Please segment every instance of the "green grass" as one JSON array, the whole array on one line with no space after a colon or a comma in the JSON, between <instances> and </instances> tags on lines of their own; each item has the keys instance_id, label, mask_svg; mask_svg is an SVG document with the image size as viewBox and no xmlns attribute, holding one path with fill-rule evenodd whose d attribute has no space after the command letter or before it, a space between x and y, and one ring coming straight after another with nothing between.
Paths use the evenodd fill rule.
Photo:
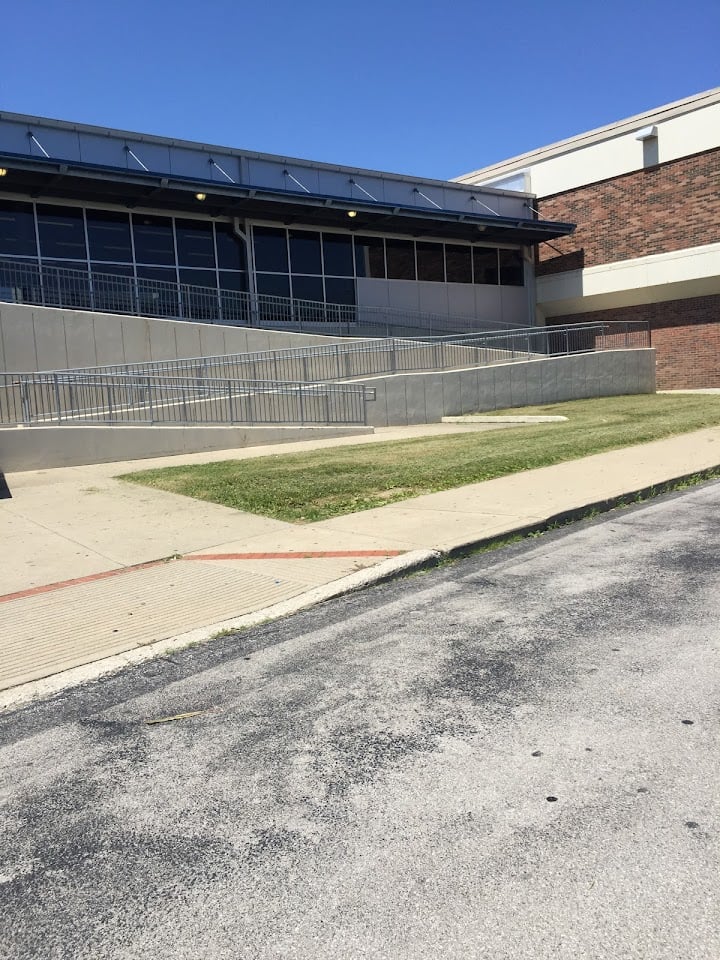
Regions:
<instances>
[{"instance_id":1,"label":"green grass","mask_svg":"<svg viewBox=\"0 0 720 960\"><path fill-rule=\"evenodd\" d=\"M643 395L581 400L538 407L519 408L496 413L567 415L567 422L343 447L251 459L150 470L124 475L121 479L287 521L311 522L535 468L720 424L720 395Z\"/></svg>"}]
</instances>

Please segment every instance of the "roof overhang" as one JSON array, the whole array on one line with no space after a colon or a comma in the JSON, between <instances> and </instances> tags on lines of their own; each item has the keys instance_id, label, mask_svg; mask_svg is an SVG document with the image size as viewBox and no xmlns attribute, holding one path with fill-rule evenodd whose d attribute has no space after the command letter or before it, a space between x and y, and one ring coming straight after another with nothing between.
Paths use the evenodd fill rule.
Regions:
<instances>
[{"instance_id":1,"label":"roof overhang","mask_svg":"<svg viewBox=\"0 0 720 960\"><path fill-rule=\"evenodd\" d=\"M203 214L212 218L237 218L350 230L354 232L375 231L418 237L422 236L470 241L529 245L567 235L575 229L575 224L539 220L393 205L381 202L363 202L340 197L241 184L221 184L216 181L178 178L120 168L0 152L0 165L9 171L0 181L0 191L38 199L63 199L101 205L110 204L178 213ZM198 201L197 193L205 193L205 200ZM356 211L356 217L348 217L348 210Z\"/></svg>"}]
</instances>

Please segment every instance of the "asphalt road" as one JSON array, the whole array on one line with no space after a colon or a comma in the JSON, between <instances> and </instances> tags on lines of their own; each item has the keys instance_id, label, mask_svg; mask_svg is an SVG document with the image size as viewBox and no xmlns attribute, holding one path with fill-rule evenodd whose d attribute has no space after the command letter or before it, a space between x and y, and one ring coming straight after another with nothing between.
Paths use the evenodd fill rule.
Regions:
<instances>
[{"instance_id":1,"label":"asphalt road","mask_svg":"<svg viewBox=\"0 0 720 960\"><path fill-rule=\"evenodd\" d=\"M0 719L0 955L4 958L253 960L257 958L412 958L717 960L720 955L720 802L718 792L720 673L720 483L714 483L366 591L293 617L135 668ZM191 710L205 713L164 723L146 723Z\"/></svg>"}]
</instances>

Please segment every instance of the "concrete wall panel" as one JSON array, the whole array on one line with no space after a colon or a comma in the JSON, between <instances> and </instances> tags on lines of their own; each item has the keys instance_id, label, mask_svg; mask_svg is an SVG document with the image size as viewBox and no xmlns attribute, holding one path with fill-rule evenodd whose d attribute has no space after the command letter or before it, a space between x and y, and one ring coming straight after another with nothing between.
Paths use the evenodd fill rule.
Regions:
<instances>
[{"instance_id":1,"label":"concrete wall panel","mask_svg":"<svg viewBox=\"0 0 720 960\"><path fill-rule=\"evenodd\" d=\"M32 309L27 307L23 308L9 304L1 304L0 309L0 320L2 324L2 337L7 371L33 371L37 369L37 354L34 334Z\"/></svg>"},{"instance_id":2,"label":"concrete wall panel","mask_svg":"<svg viewBox=\"0 0 720 960\"><path fill-rule=\"evenodd\" d=\"M424 403L425 422L436 422L444 416L529 405L539 405L561 401L598 396L601 382L608 395L616 395L654 392L655 351L651 349L619 351L517 362L469 370L403 374L366 380L366 385L377 389L378 402L368 404L368 421L374 425L399 425L417 422Z\"/></svg>"},{"instance_id":3,"label":"concrete wall panel","mask_svg":"<svg viewBox=\"0 0 720 960\"><path fill-rule=\"evenodd\" d=\"M215 450L230 450L249 446L345 436L372 434L372 427L355 426L265 426L259 427L237 426L146 426L88 426L80 427L62 426L58 427L0 428L0 470L7 473L84 464L122 461Z\"/></svg>"},{"instance_id":4,"label":"concrete wall panel","mask_svg":"<svg viewBox=\"0 0 720 960\"><path fill-rule=\"evenodd\" d=\"M115 363L118 356L124 356L124 345L121 325L116 317L105 314L98 314L93 316L93 335L97 364L110 364Z\"/></svg>"},{"instance_id":5,"label":"concrete wall panel","mask_svg":"<svg viewBox=\"0 0 720 960\"><path fill-rule=\"evenodd\" d=\"M269 331L167 320L0 303L0 370L17 371L93 366L100 363L117 364L143 362L153 359L169 359L305 346L336 342L340 338L278 331Z\"/></svg>"},{"instance_id":6,"label":"concrete wall panel","mask_svg":"<svg viewBox=\"0 0 720 960\"><path fill-rule=\"evenodd\" d=\"M62 319L57 324L47 325L33 311L32 320L33 324L32 333L34 337L38 369L52 369L55 357L64 358L63 366L67 363L67 354L65 325Z\"/></svg>"}]
</instances>

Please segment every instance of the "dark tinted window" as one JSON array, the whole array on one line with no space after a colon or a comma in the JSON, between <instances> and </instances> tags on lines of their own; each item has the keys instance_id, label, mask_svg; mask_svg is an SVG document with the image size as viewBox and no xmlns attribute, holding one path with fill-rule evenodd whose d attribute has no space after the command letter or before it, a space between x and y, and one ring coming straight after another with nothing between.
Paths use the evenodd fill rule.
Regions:
<instances>
[{"instance_id":1,"label":"dark tinted window","mask_svg":"<svg viewBox=\"0 0 720 960\"><path fill-rule=\"evenodd\" d=\"M43 278L44 300L45 304L86 309L92 306L90 298L90 289L87 261L55 261L45 260L43 264Z\"/></svg>"},{"instance_id":2,"label":"dark tinted window","mask_svg":"<svg viewBox=\"0 0 720 960\"><path fill-rule=\"evenodd\" d=\"M135 311L136 297L136 289L132 267L105 263L91 263L91 268L93 276L93 304L96 309L107 312L114 312L131 313Z\"/></svg>"},{"instance_id":3,"label":"dark tinted window","mask_svg":"<svg viewBox=\"0 0 720 960\"><path fill-rule=\"evenodd\" d=\"M323 233L323 242L324 271L327 276L350 277L354 276L353 263L352 237L344 235Z\"/></svg>"},{"instance_id":4,"label":"dark tinted window","mask_svg":"<svg viewBox=\"0 0 720 960\"><path fill-rule=\"evenodd\" d=\"M82 209L47 205L38 205L37 209L41 256L45 258L86 259L85 230Z\"/></svg>"},{"instance_id":5,"label":"dark tinted window","mask_svg":"<svg viewBox=\"0 0 720 960\"><path fill-rule=\"evenodd\" d=\"M125 277L133 277L133 267L130 265L125 266L100 262L92 262L91 269L94 276L99 275L109 275L114 277L118 276Z\"/></svg>"},{"instance_id":6,"label":"dark tinted window","mask_svg":"<svg viewBox=\"0 0 720 960\"><path fill-rule=\"evenodd\" d=\"M234 235L232 226L228 224L216 224L216 238L218 266L229 270L240 269L245 271L246 267L245 245L242 239Z\"/></svg>"},{"instance_id":7,"label":"dark tinted window","mask_svg":"<svg viewBox=\"0 0 720 960\"><path fill-rule=\"evenodd\" d=\"M387 273L389 279L398 279L415 280L415 258L414 243L411 241L395 239L386 239Z\"/></svg>"},{"instance_id":8,"label":"dark tinted window","mask_svg":"<svg viewBox=\"0 0 720 960\"><path fill-rule=\"evenodd\" d=\"M358 277L379 278L386 278L385 267L384 242L382 238L367 237L354 237L356 273Z\"/></svg>"},{"instance_id":9,"label":"dark tinted window","mask_svg":"<svg viewBox=\"0 0 720 960\"><path fill-rule=\"evenodd\" d=\"M417 272L418 280L423 281L431 281L444 282L445 278L444 267L444 256L442 244L427 243L417 242Z\"/></svg>"},{"instance_id":10,"label":"dark tinted window","mask_svg":"<svg viewBox=\"0 0 720 960\"><path fill-rule=\"evenodd\" d=\"M247 291L247 275L243 272L230 272L220 271L219 278L220 288L225 290L240 291Z\"/></svg>"},{"instance_id":11,"label":"dark tinted window","mask_svg":"<svg viewBox=\"0 0 720 960\"><path fill-rule=\"evenodd\" d=\"M288 275L275 274L258 274L256 279L257 291L260 294L288 297L290 296L289 279Z\"/></svg>"},{"instance_id":12,"label":"dark tinted window","mask_svg":"<svg viewBox=\"0 0 720 960\"><path fill-rule=\"evenodd\" d=\"M172 223L169 218L160 217L138 214L133 214L133 228L136 262L151 264L174 264L175 260Z\"/></svg>"},{"instance_id":13,"label":"dark tinted window","mask_svg":"<svg viewBox=\"0 0 720 960\"><path fill-rule=\"evenodd\" d=\"M253 231L255 264L257 270L284 273L288 271L287 247L285 230L263 227L254 227Z\"/></svg>"},{"instance_id":14,"label":"dark tinted window","mask_svg":"<svg viewBox=\"0 0 720 960\"><path fill-rule=\"evenodd\" d=\"M129 215L117 212L94 210L87 210L86 214L90 260L128 262L132 262L132 254Z\"/></svg>"},{"instance_id":15,"label":"dark tinted window","mask_svg":"<svg viewBox=\"0 0 720 960\"><path fill-rule=\"evenodd\" d=\"M500 283L504 285L523 286L524 282L524 267L522 253L518 250L506 250L501 249L499 252L500 266Z\"/></svg>"},{"instance_id":16,"label":"dark tinted window","mask_svg":"<svg viewBox=\"0 0 720 960\"><path fill-rule=\"evenodd\" d=\"M216 288L217 282L215 271L198 269L183 269L179 269L180 283L204 287Z\"/></svg>"},{"instance_id":17,"label":"dark tinted window","mask_svg":"<svg viewBox=\"0 0 720 960\"><path fill-rule=\"evenodd\" d=\"M6 200L0 200L0 254L6 255L29 256L37 256L34 218L32 205L28 203L15 202Z\"/></svg>"},{"instance_id":18,"label":"dark tinted window","mask_svg":"<svg viewBox=\"0 0 720 960\"><path fill-rule=\"evenodd\" d=\"M326 278L325 282L326 294L326 300L329 303L346 304L355 304L356 300L355 282L351 279Z\"/></svg>"},{"instance_id":19,"label":"dark tinted window","mask_svg":"<svg viewBox=\"0 0 720 960\"><path fill-rule=\"evenodd\" d=\"M182 316L179 304L175 270L155 267L137 267L138 281L138 301L141 312L151 315L174 317Z\"/></svg>"},{"instance_id":20,"label":"dark tinted window","mask_svg":"<svg viewBox=\"0 0 720 960\"><path fill-rule=\"evenodd\" d=\"M322 277L298 276L293 275L292 281L293 297L297 299L317 301L324 301L323 282Z\"/></svg>"},{"instance_id":21,"label":"dark tinted window","mask_svg":"<svg viewBox=\"0 0 720 960\"><path fill-rule=\"evenodd\" d=\"M474 284L491 284L496 285L498 282L498 271L497 250L494 248L473 247L473 258Z\"/></svg>"},{"instance_id":22,"label":"dark tinted window","mask_svg":"<svg viewBox=\"0 0 720 960\"><path fill-rule=\"evenodd\" d=\"M175 268L168 269L153 267L149 267L137 266L137 278L170 283L176 286L177 280Z\"/></svg>"},{"instance_id":23,"label":"dark tinted window","mask_svg":"<svg viewBox=\"0 0 720 960\"><path fill-rule=\"evenodd\" d=\"M212 228L212 224L200 221L176 219L175 224L178 262L180 266L192 267L215 268L214 242Z\"/></svg>"},{"instance_id":24,"label":"dark tinted window","mask_svg":"<svg viewBox=\"0 0 720 960\"><path fill-rule=\"evenodd\" d=\"M320 234L306 231L290 230L289 235L291 269L293 273L312 274L322 274L322 266L320 248Z\"/></svg>"},{"instance_id":25,"label":"dark tinted window","mask_svg":"<svg viewBox=\"0 0 720 960\"><path fill-rule=\"evenodd\" d=\"M447 283L472 283L472 268L471 249L469 246L451 245L445 245L446 271Z\"/></svg>"}]
</instances>

